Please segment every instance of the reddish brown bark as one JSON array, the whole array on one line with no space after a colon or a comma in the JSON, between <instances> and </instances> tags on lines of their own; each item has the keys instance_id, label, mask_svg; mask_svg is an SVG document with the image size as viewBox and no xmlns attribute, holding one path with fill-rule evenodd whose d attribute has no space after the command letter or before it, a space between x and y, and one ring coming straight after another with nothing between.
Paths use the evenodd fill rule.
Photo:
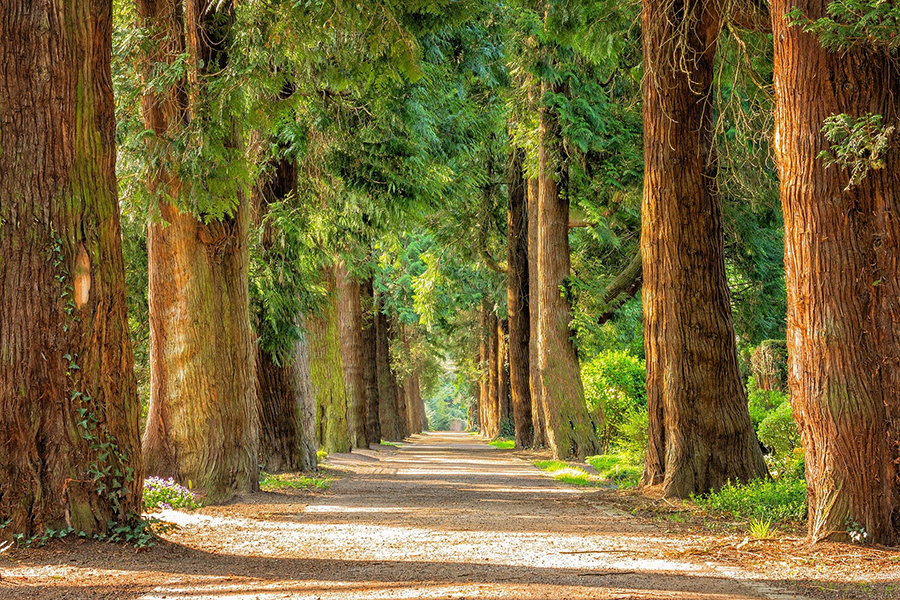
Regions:
<instances>
[{"instance_id":1,"label":"reddish brown bark","mask_svg":"<svg viewBox=\"0 0 900 600\"><path fill-rule=\"evenodd\" d=\"M539 309L539 334L538 345L541 386L541 400L545 421L546 442L557 459L581 458L599 452L597 436L599 425L586 408L578 361L572 339L572 332L569 326L572 316L570 301L561 289L570 273L570 255L568 234L569 210L567 167L558 158L563 156L558 116L545 106L540 110L540 138L539 161L540 165L537 225L537 281ZM562 93L563 89L555 89L555 93Z\"/></svg>"},{"instance_id":2,"label":"reddish brown bark","mask_svg":"<svg viewBox=\"0 0 900 600\"><path fill-rule=\"evenodd\" d=\"M125 523L140 514L142 477L138 429L138 405L125 303L125 286L115 174L114 107L111 76L112 2L108 0L47 1L7 0L0 12L0 123L0 386L0 522L12 521L0 531L0 539L19 533L29 536L67 526L90 534L106 532L108 522ZM101 444L112 444L117 452L107 456Z\"/></svg>"},{"instance_id":3,"label":"reddish brown bark","mask_svg":"<svg viewBox=\"0 0 900 600\"><path fill-rule=\"evenodd\" d=\"M517 448L532 446L533 434L529 362L530 316L529 306L528 233L526 188L523 170L524 166L524 150L516 148L513 153L509 168L507 226L507 287L509 339L508 352L511 403L515 427L515 443Z\"/></svg>"},{"instance_id":4,"label":"reddish brown bark","mask_svg":"<svg viewBox=\"0 0 900 600\"><path fill-rule=\"evenodd\" d=\"M147 473L172 477L185 484L190 483L212 502L224 501L241 492L258 488L258 421L254 377L254 355L249 324L248 285L248 202L240 197L230 217L206 222L161 200L158 213L162 220L148 225L151 397L143 444ZM139 0L138 11L142 21L157 30L155 59L170 62L186 51L190 56L187 103L180 85L164 94L148 93L142 100L145 123L158 136L152 143L162 144L171 130L190 120L192 111L197 110L201 81L207 69L220 69L227 58L224 52L232 12L228 2L206 9L196 0L187 1L182 15L180 4ZM163 168L153 173L150 188L173 198L180 198L183 185Z\"/></svg>"},{"instance_id":5,"label":"reddish brown bark","mask_svg":"<svg viewBox=\"0 0 900 600\"><path fill-rule=\"evenodd\" d=\"M360 284L349 276L345 265L342 260L336 267L336 277L338 297L338 316L346 393L347 397L347 417L351 448L363 448L368 446L366 427L367 423L367 405L365 376L363 366L363 320Z\"/></svg>"},{"instance_id":6,"label":"reddish brown bark","mask_svg":"<svg viewBox=\"0 0 900 600\"><path fill-rule=\"evenodd\" d=\"M361 284L361 304L363 316L362 342L363 360L363 368L367 405L367 435L369 444L375 445L380 443L382 434L379 418L378 378L377 369L376 340L373 285L372 279L366 279Z\"/></svg>"},{"instance_id":7,"label":"reddish brown bark","mask_svg":"<svg viewBox=\"0 0 900 600\"><path fill-rule=\"evenodd\" d=\"M389 329L388 317L381 311L380 302L376 301L375 323L376 343L376 363L378 382L379 416L382 438L395 441L403 438L403 428L400 422L398 388L394 372L391 368Z\"/></svg>"},{"instance_id":8,"label":"reddish brown bark","mask_svg":"<svg viewBox=\"0 0 900 600\"><path fill-rule=\"evenodd\" d=\"M643 303L647 365L647 395L650 420L649 445L642 481L644 485L662 484L664 495L682 497L718 488L729 481L745 481L767 473L749 417L746 394L739 372L725 267L722 215L715 182L717 169L711 128L712 106L709 98L719 24L714 2L644 0L643 19L645 79L644 86L645 173L642 214Z\"/></svg>"},{"instance_id":9,"label":"reddish brown bark","mask_svg":"<svg viewBox=\"0 0 900 600\"><path fill-rule=\"evenodd\" d=\"M538 236L538 205L539 187L537 178L530 178L527 184L527 255L528 259L529 333L528 349L529 371L529 391L531 399L532 432L532 446L536 448L546 446L545 427L539 360L540 318L538 295L538 265L537 258Z\"/></svg>"},{"instance_id":10,"label":"reddish brown bark","mask_svg":"<svg viewBox=\"0 0 900 600\"><path fill-rule=\"evenodd\" d=\"M787 341L789 361L789 387L804 446L809 497L809 539L847 540L849 528L864 528L868 542L894 545L900 537L900 315L898 308L900 261L900 147L897 136L884 157L886 168L870 171L861 183L845 191L850 174L835 167L827 168L817 154L830 148L821 131L825 118L842 112L854 118L870 113L883 115L885 124L899 125L900 77L895 58L878 50L855 47L833 53L825 51L817 39L799 27L789 27L788 11L797 6L812 20L825 16L826 2L820 0L776 1L770 4L775 42L776 144L785 226L785 258L788 299Z\"/></svg>"}]
</instances>

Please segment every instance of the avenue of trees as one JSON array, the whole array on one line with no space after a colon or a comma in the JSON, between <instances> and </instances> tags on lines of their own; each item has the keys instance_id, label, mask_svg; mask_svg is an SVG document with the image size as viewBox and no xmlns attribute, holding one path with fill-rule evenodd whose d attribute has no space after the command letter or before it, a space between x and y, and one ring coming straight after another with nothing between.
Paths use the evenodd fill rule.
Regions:
<instances>
[{"instance_id":1,"label":"avenue of trees","mask_svg":"<svg viewBox=\"0 0 900 600\"><path fill-rule=\"evenodd\" d=\"M627 438L642 470L640 485L679 499L759 478L782 477L788 463L805 470L810 540L847 540L851 530L865 532L865 541L890 545L900 542L900 138L900 5L879 0L642 0L401 0L357 3L345 0L0 0L0 538L64 528L101 536L117 525L138 525L144 476L172 477L216 504L258 489L260 473L316 469L317 451L349 452L464 419L469 428L571 461L612 451ZM771 443L762 422L789 395L787 427L803 443Z\"/></svg>"}]
</instances>

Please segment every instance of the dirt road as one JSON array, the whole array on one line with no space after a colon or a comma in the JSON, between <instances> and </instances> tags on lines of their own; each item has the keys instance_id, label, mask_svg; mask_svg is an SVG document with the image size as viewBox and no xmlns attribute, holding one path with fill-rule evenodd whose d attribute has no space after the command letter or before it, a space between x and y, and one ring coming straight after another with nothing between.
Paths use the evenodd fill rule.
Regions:
<instances>
[{"instance_id":1,"label":"dirt road","mask_svg":"<svg viewBox=\"0 0 900 600\"><path fill-rule=\"evenodd\" d=\"M731 600L769 597L710 566L701 558L676 559L681 542L662 528L596 504L591 491L558 483L510 452L498 450L466 433L435 433L416 436L401 448L385 447L329 457L328 464L344 472L327 492L311 494L258 493L233 504L186 513L166 512L164 519L178 522L180 529L166 536L168 541L143 554L118 546L73 541L51 549L14 554L15 564L0 564L0 598L84 598L260 600L291 598L334 600L397 598L410 599L656 599Z\"/></svg>"}]
</instances>

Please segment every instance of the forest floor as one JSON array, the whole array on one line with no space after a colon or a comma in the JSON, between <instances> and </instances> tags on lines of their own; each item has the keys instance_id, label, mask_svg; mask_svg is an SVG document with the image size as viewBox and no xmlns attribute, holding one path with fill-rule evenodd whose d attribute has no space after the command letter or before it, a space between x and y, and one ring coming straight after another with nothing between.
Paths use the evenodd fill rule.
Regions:
<instances>
[{"instance_id":1,"label":"forest floor","mask_svg":"<svg viewBox=\"0 0 900 600\"><path fill-rule=\"evenodd\" d=\"M186 512L166 511L156 516L179 525L152 548L138 553L129 546L77 540L56 542L44 548L14 550L0 556L0 599L163 599L268 600L286 598L329 600L374 599L661 599L724 600L809 598L900 599L900 552L843 545L809 547L795 534L763 542L749 542L738 527L685 517L685 507L652 500L633 492L576 487L555 481L528 463L537 455L493 448L477 437L461 433L431 433L413 437L401 445L330 456L325 464L332 481L329 490L283 490L252 494L226 505Z\"/></svg>"}]
</instances>

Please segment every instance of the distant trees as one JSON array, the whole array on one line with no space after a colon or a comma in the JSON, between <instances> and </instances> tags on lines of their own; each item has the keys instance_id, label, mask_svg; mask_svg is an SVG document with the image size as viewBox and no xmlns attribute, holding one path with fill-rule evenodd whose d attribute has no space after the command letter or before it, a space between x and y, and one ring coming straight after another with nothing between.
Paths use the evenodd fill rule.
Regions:
<instances>
[{"instance_id":1,"label":"distant trees","mask_svg":"<svg viewBox=\"0 0 900 600\"><path fill-rule=\"evenodd\" d=\"M111 526L135 524L141 512L142 471L138 426L138 405L125 304L125 284L115 170L115 119L111 76L112 0L53 1L38 3L24 0L3 2L0 8L3 36L0 40L0 120L4 124L0 145L0 431L0 538L71 528L91 534L105 534Z\"/></svg>"}]
</instances>

